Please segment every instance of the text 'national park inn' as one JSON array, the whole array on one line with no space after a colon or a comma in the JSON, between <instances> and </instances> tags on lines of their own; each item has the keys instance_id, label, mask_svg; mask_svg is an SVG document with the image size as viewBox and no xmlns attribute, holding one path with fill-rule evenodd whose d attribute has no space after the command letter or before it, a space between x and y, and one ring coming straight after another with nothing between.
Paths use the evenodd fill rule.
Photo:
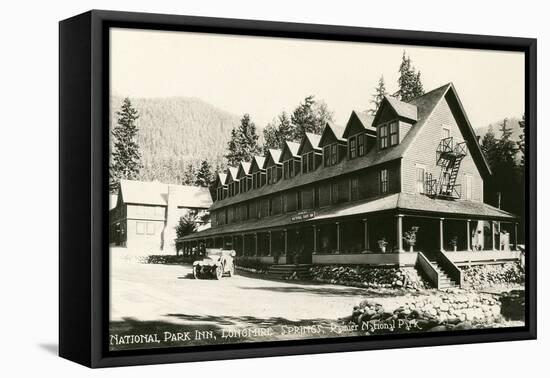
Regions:
<instances>
[{"instance_id":1,"label":"text 'national park inn'","mask_svg":"<svg viewBox=\"0 0 550 378\"><path fill-rule=\"evenodd\" d=\"M185 254L200 246L235 249L239 258L256 259L265 263L408 265L420 266L428 276L441 269L460 283L459 265L474 262L484 263L517 258L517 216L484 203L482 182L492 174L453 84L446 84L406 103L386 95L374 117L354 111L344 128L328 123L320 135L308 134L298 143L288 141L281 150L269 150L266 156L258 156L218 175L215 184L215 198L211 208L211 228L178 239L177 244ZM416 229L416 239L411 242L410 231ZM439 267L429 261L440 261Z\"/></svg>"}]
</instances>

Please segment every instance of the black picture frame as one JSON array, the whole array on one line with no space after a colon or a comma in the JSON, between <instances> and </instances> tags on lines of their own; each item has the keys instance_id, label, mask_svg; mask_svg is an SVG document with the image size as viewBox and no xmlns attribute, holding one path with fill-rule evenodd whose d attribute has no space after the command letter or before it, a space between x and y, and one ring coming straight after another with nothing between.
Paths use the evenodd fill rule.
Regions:
<instances>
[{"instance_id":1,"label":"black picture frame","mask_svg":"<svg viewBox=\"0 0 550 378\"><path fill-rule=\"evenodd\" d=\"M242 358L442 345L534 339L537 327L536 302L536 89L536 39L320 25L214 18L93 10L60 22L59 45L59 128L59 215L59 356L90 367L101 367ZM108 213L106 209L108 202L109 32L109 27L115 27L293 38L385 43L392 44L516 51L525 52L525 115L527 124L526 171L526 243L528 252L526 256L526 327L453 332L449 333L378 336L259 343L113 352L108 351L107 342L109 299Z\"/></svg>"}]
</instances>

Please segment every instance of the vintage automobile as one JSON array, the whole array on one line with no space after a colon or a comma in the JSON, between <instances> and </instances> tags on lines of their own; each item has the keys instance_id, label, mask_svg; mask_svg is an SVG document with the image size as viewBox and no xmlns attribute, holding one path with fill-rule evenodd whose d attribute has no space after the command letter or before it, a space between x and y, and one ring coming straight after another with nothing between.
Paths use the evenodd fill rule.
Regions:
<instances>
[{"instance_id":1,"label":"vintage automobile","mask_svg":"<svg viewBox=\"0 0 550 378\"><path fill-rule=\"evenodd\" d=\"M234 267L233 258L237 253L233 250L226 250L219 248L206 248L204 254L204 258L201 260L194 261L193 266L193 275L195 279L206 277L213 277L219 280L225 275L230 277L234 275Z\"/></svg>"}]
</instances>

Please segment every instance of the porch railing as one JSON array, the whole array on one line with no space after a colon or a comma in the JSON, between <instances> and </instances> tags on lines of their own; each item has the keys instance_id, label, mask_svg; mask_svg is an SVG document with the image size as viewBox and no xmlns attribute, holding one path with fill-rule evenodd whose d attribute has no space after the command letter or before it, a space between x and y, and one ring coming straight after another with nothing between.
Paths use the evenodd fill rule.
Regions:
<instances>
[{"instance_id":1,"label":"porch railing","mask_svg":"<svg viewBox=\"0 0 550 378\"><path fill-rule=\"evenodd\" d=\"M440 288L439 275L438 271L432 264L429 260L422 252L418 252L417 255L416 268L424 274L424 275L433 286L438 289Z\"/></svg>"}]
</instances>

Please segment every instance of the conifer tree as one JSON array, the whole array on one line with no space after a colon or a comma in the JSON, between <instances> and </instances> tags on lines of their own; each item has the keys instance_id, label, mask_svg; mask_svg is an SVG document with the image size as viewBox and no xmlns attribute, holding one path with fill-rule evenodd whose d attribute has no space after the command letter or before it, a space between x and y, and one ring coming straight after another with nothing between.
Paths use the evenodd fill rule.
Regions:
<instances>
[{"instance_id":1,"label":"conifer tree","mask_svg":"<svg viewBox=\"0 0 550 378\"><path fill-rule=\"evenodd\" d=\"M264 139L264 147L263 145L264 154L270 149L281 149L283 145L285 140L293 140L294 134L295 134L294 127L291 123L290 119L287 113L283 111L277 118L267 125L263 131Z\"/></svg>"},{"instance_id":2,"label":"conifer tree","mask_svg":"<svg viewBox=\"0 0 550 378\"><path fill-rule=\"evenodd\" d=\"M393 95L402 101L407 102L414 98L424 94L423 86L421 80L421 73L415 71L410 56L407 56L405 50L402 57L402 61L400 65L398 83L399 90Z\"/></svg>"},{"instance_id":3,"label":"conifer tree","mask_svg":"<svg viewBox=\"0 0 550 378\"><path fill-rule=\"evenodd\" d=\"M117 118L117 124L113 129L112 133L113 139L113 148L109 171L110 177L110 188L111 192L117 192L120 179L137 179L142 167L139 146L136 139L138 131L136 124L139 114L137 110L133 107L129 98L125 98L121 106L120 110L116 112Z\"/></svg>"},{"instance_id":4,"label":"conifer tree","mask_svg":"<svg viewBox=\"0 0 550 378\"><path fill-rule=\"evenodd\" d=\"M294 110L291 115L291 122L294 127L292 140L299 142L304 136L306 132L317 134L320 134L328 121L332 121L333 115L324 101L316 102L313 95L309 95Z\"/></svg>"},{"instance_id":5,"label":"conifer tree","mask_svg":"<svg viewBox=\"0 0 550 378\"><path fill-rule=\"evenodd\" d=\"M255 124L252 121L249 114L243 114L240 125L232 130L230 140L228 143L228 154L224 157L226 157L230 166L236 166L241 162L250 162L254 156L260 153L258 142L259 137L257 133Z\"/></svg>"},{"instance_id":6,"label":"conifer tree","mask_svg":"<svg viewBox=\"0 0 550 378\"><path fill-rule=\"evenodd\" d=\"M199 169L196 174L194 185L202 187L209 187L213 184L214 176L212 172L212 168L210 164L207 160L203 160L200 165Z\"/></svg>"},{"instance_id":7,"label":"conifer tree","mask_svg":"<svg viewBox=\"0 0 550 378\"><path fill-rule=\"evenodd\" d=\"M384 76L382 75L379 79L377 87L375 89L375 93L372 97L372 101L371 99L370 102L374 106L367 111L372 115L375 115L378 110L383 99L387 92L385 85Z\"/></svg>"}]
</instances>

